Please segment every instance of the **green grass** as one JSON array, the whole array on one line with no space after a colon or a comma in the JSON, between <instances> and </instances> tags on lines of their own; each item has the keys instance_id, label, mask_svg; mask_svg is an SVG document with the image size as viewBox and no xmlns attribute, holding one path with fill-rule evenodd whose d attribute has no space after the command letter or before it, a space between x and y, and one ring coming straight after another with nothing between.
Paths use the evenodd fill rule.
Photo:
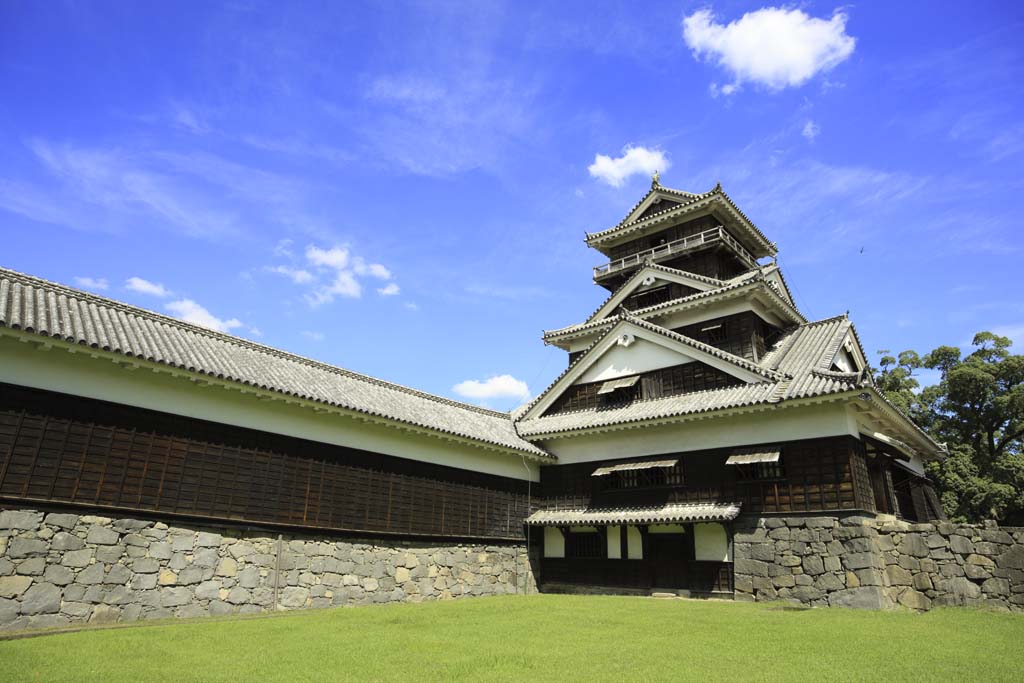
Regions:
<instances>
[{"instance_id":1,"label":"green grass","mask_svg":"<svg viewBox=\"0 0 1024 683\"><path fill-rule=\"evenodd\" d=\"M761 604L612 597L539 595L328 610L234 620L201 620L79 632L0 642L0 679L7 681L219 681L452 680L492 681L665 680L1021 680L1024 661L1024 620L1023 616L962 609L940 609L924 614L827 609L796 610Z\"/></svg>"}]
</instances>

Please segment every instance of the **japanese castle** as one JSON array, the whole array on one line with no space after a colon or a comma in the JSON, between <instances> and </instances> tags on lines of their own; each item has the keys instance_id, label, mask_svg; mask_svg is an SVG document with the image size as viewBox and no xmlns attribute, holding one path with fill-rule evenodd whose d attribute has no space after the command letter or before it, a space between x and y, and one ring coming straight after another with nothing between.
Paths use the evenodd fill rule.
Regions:
<instances>
[{"instance_id":1,"label":"japanese castle","mask_svg":"<svg viewBox=\"0 0 1024 683\"><path fill-rule=\"evenodd\" d=\"M618 224L587 235L585 243L603 256L592 277L609 295L598 308L565 327L545 332L542 340L567 352L567 367L539 396L509 415L410 389L14 271L0 268L0 507L160 520L187 525L366 540L379 544L453 547L468 543L527 548L539 590L668 591L700 595L730 595L733 590L733 528L746 517L888 515L917 522L941 518L941 508L922 467L944 451L874 387L861 341L847 315L809 322L797 307L776 260L777 248L718 186L698 195L661 186L656 174L650 189Z\"/></svg>"}]
</instances>

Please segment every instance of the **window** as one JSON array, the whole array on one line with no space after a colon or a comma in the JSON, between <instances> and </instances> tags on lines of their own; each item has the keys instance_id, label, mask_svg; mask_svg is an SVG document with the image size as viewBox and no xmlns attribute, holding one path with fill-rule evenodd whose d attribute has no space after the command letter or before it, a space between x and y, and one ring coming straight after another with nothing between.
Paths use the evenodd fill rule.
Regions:
<instances>
[{"instance_id":1,"label":"window","mask_svg":"<svg viewBox=\"0 0 1024 683\"><path fill-rule=\"evenodd\" d=\"M579 528L571 528L565 533L566 547L566 558L601 558L605 556L606 544L603 534L599 533L595 527L581 527Z\"/></svg>"},{"instance_id":2,"label":"window","mask_svg":"<svg viewBox=\"0 0 1024 683\"><path fill-rule=\"evenodd\" d=\"M751 468L751 478L757 480L771 480L784 478L784 474L781 460L774 462L769 462L755 463L749 467Z\"/></svg>"},{"instance_id":3,"label":"window","mask_svg":"<svg viewBox=\"0 0 1024 683\"><path fill-rule=\"evenodd\" d=\"M683 485L684 480L681 460L677 465L670 467L657 467L644 469L624 470L613 472L602 478L602 487L606 490L619 490L653 488Z\"/></svg>"}]
</instances>

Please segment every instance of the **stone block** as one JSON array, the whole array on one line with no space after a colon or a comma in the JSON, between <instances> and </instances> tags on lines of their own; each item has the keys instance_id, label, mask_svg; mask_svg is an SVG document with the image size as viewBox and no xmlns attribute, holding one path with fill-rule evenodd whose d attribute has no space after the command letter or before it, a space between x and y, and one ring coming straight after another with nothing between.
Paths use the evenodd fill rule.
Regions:
<instances>
[{"instance_id":1,"label":"stone block","mask_svg":"<svg viewBox=\"0 0 1024 683\"><path fill-rule=\"evenodd\" d=\"M1015 541L1012 536L1004 530L996 529L985 529L980 532L981 539L986 542L1000 544L1011 544Z\"/></svg>"},{"instance_id":2,"label":"stone block","mask_svg":"<svg viewBox=\"0 0 1024 683\"><path fill-rule=\"evenodd\" d=\"M1010 596L1010 584L1008 580L1003 578L991 578L984 581L981 587L982 592L989 595L1006 596Z\"/></svg>"},{"instance_id":3,"label":"stone block","mask_svg":"<svg viewBox=\"0 0 1024 683\"><path fill-rule=\"evenodd\" d=\"M944 548L948 547L948 541L941 535L937 533L929 535L926 539L926 543L930 549Z\"/></svg>"},{"instance_id":4,"label":"stone block","mask_svg":"<svg viewBox=\"0 0 1024 683\"><path fill-rule=\"evenodd\" d=\"M825 593L840 590L846 588L845 581L837 575L832 573L826 573L821 575L815 580L814 587Z\"/></svg>"},{"instance_id":5,"label":"stone block","mask_svg":"<svg viewBox=\"0 0 1024 683\"><path fill-rule=\"evenodd\" d=\"M157 573L160 568L160 564L156 559L145 557L132 560L131 567L134 572L138 574L150 574Z\"/></svg>"},{"instance_id":6,"label":"stone block","mask_svg":"<svg viewBox=\"0 0 1024 683\"><path fill-rule=\"evenodd\" d=\"M60 565L51 565L46 568L44 575L44 581L60 586L65 586L72 583L75 578L74 572L67 568Z\"/></svg>"},{"instance_id":7,"label":"stone block","mask_svg":"<svg viewBox=\"0 0 1024 683\"><path fill-rule=\"evenodd\" d=\"M149 590L156 587L158 578L157 574L136 574L133 578L130 585L133 590Z\"/></svg>"},{"instance_id":8,"label":"stone block","mask_svg":"<svg viewBox=\"0 0 1024 683\"><path fill-rule=\"evenodd\" d=\"M965 563L968 564L985 567L993 567L997 564L990 558L976 554L971 554L965 559Z\"/></svg>"},{"instance_id":9,"label":"stone block","mask_svg":"<svg viewBox=\"0 0 1024 683\"><path fill-rule=\"evenodd\" d=\"M949 577L964 576L966 572L962 566L951 562L946 562L940 566L940 574L944 577L951 578Z\"/></svg>"},{"instance_id":10,"label":"stone block","mask_svg":"<svg viewBox=\"0 0 1024 683\"><path fill-rule=\"evenodd\" d=\"M104 604L96 605L92 610L92 614L89 618L89 623L99 624L116 623L120 618L121 612L120 608Z\"/></svg>"},{"instance_id":11,"label":"stone block","mask_svg":"<svg viewBox=\"0 0 1024 683\"><path fill-rule=\"evenodd\" d=\"M767 562L773 562L775 558L775 549L772 543L756 543L750 545L750 551L749 555L752 559Z\"/></svg>"},{"instance_id":12,"label":"stone block","mask_svg":"<svg viewBox=\"0 0 1024 683\"><path fill-rule=\"evenodd\" d=\"M974 552L974 546L969 538L959 535L951 535L949 538L949 546L952 551L962 555L967 555Z\"/></svg>"},{"instance_id":13,"label":"stone block","mask_svg":"<svg viewBox=\"0 0 1024 683\"><path fill-rule=\"evenodd\" d=\"M78 537L65 531L62 531L55 534L50 542L52 549L62 551L69 551L82 549L86 544Z\"/></svg>"},{"instance_id":14,"label":"stone block","mask_svg":"<svg viewBox=\"0 0 1024 683\"><path fill-rule=\"evenodd\" d=\"M829 606L859 609L886 609L893 606L891 599L881 587L875 586L867 586L858 588L850 588L834 592L828 597Z\"/></svg>"},{"instance_id":15,"label":"stone block","mask_svg":"<svg viewBox=\"0 0 1024 683\"><path fill-rule=\"evenodd\" d=\"M824 572L824 565L821 557L815 555L811 555L803 558L802 565L805 573L813 576L821 574Z\"/></svg>"},{"instance_id":16,"label":"stone block","mask_svg":"<svg viewBox=\"0 0 1024 683\"><path fill-rule=\"evenodd\" d=\"M187 587L166 587L160 590L160 605L163 607L176 607L188 604L192 599L192 594Z\"/></svg>"},{"instance_id":17,"label":"stone block","mask_svg":"<svg viewBox=\"0 0 1024 683\"><path fill-rule=\"evenodd\" d=\"M162 541L158 541L150 543L148 553L151 558L159 560L169 560L172 556L172 547L170 543Z\"/></svg>"},{"instance_id":18,"label":"stone block","mask_svg":"<svg viewBox=\"0 0 1024 683\"><path fill-rule=\"evenodd\" d=\"M77 524L79 520L79 516L73 514L51 513L46 515L44 522L46 525L63 529L73 529Z\"/></svg>"},{"instance_id":19,"label":"stone block","mask_svg":"<svg viewBox=\"0 0 1024 683\"><path fill-rule=\"evenodd\" d=\"M15 571L18 575L37 576L42 575L46 565L45 559L41 557L36 557L23 560L17 564Z\"/></svg>"},{"instance_id":20,"label":"stone block","mask_svg":"<svg viewBox=\"0 0 1024 683\"><path fill-rule=\"evenodd\" d=\"M959 601L965 598L972 599L981 597L981 588L975 583L964 577L956 577L952 578L939 580L935 585L935 589L939 594L949 596L955 598ZM962 602L955 602L952 604L962 604Z\"/></svg>"},{"instance_id":21,"label":"stone block","mask_svg":"<svg viewBox=\"0 0 1024 683\"><path fill-rule=\"evenodd\" d=\"M291 609L304 607L309 597L309 589L302 587L286 587L281 594L281 606ZM367 581L373 581L373 579L367 579Z\"/></svg>"},{"instance_id":22,"label":"stone block","mask_svg":"<svg viewBox=\"0 0 1024 683\"><path fill-rule=\"evenodd\" d=\"M802 562L801 558L793 555L783 555L779 560L779 564L784 567L791 567L800 566Z\"/></svg>"},{"instance_id":23,"label":"stone block","mask_svg":"<svg viewBox=\"0 0 1024 683\"><path fill-rule=\"evenodd\" d=\"M996 558L996 563L1000 568L1024 570L1024 545L1013 545L1010 549L1003 552Z\"/></svg>"},{"instance_id":24,"label":"stone block","mask_svg":"<svg viewBox=\"0 0 1024 683\"><path fill-rule=\"evenodd\" d=\"M928 610L931 606L931 600L924 594L912 588L908 588L900 593L898 600L899 604L910 609L921 610Z\"/></svg>"},{"instance_id":25,"label":"stone block","mask_svg":"<svg viewBox=\"0 0 1024 683\"><path fill-rule=\"evenodd\" d=\"M177 575L175 572L168 569L162 569L159 573L158 583L163 586L174 585L177 581Z\"/></svg>"},{"instance_id":26,"label":"stone block","mask_svg":"<svg viewBox=\"0 0 1024 683\"><path fill-rule=\"evenodd\" d=\"M882 572L876 569L870 568L856 570L857 583L861 586L882 586L884 583L884 578Z\"/></svg>"},{"instance_id":27,"label":"stone block","mask_svg":"<svg viewBox=\"0 0 1024 683\"><path fill-rule=\"evenodd\" d=\"M223 543L223 537L218 534L207 532L201 532L196 535L195 542L195 547L200 548L217 548Z\"/></svg>"},{"instance_id":28,"label":"stone block","mask_svg":"<svg viewBox=\"0 0 1024 683\"><path fill-rule=\"evenodd\" d=\"M930 549L925 539L925 537L918 533L907 533L903 538L899 544L898 548L900 552L916 557L926 557L930 554Z\"/></svg>"},{"instance_id":29,"label":"stone block","mask_svg":"<svg viewBox=\"0 0 1024 683\"><path fill-rule=\"evenodd\" d=\"M118 585L107 591L103 596L102 600L104 604L124 605L133 602L137 597L135 593L126 586Z\"/></svg>"},{"instance_id":30,"label":"stone block","mask_svg":"<svg viewBox=\"0 0 1024 683\"><path fill-rule=\"evenodd\" d=\"M34 539L15 537L8 542L7 555L10 559L16 559L45 556L48 550L48 545L45 541Z\"/></svg>"},{"instance_id":31,"label":"stone block","mask_svg":"<svg viewBox=\"0 0 1024 683\"><path fill-rule=\"evenodd\" d=\"M0 512L0 529L6 529L20 531L36 531L40 526L43 519L43 513L29 510L4 510Z\"/></svg>"},{"instance_id":32,"label":"stone block","mask_svg":"<svg viewBox=\"0 0 1024 683\"><path fill-rule=\"evenodd\" d=\"M194 534L189 533L187 534L177 534L171 535L170 539L171 547L174 552L189 552L193 550L196 538Z\"/></svg>"},{"instance_id":33,"label":"stone block","mask_svg":"<svg viewBox=\"0 0 1024 683\"><path fill-rule=\"evenodd\" d=\"M23 594L30 586L33 582L33 578L28 576L8 576L6 577L0 577L0 598L14 598Z\"/></svg>"},{"instance_id":34,"label":"stone block","mask_svg":"<svg viewBox=\"0 0 1024 683\"><path fill-rule=\"evenodd\" d=\"M225 601L232 604L239 605L247 603L250 599L250 592L243 588L236 586L229 591Z\"/></svg>"},{"instance_id":35,"label":"stone block","mask_svg":"<svg viewBox=\"0 0 1024 683\"><path fill-rule=\"evenodd\" d=\"M120 534L112 529L98 525L93 525L87 533L86 542L90 544L99 545L113 545L118 543L120 539Z\"/></svg>"},{"instance_id":36,"label":"stone block","mask_svg":"<svg viewBox=\"0 0 1024 683\"><path fill-rule=\"evenodd\" d=\"M927 591L933 589L933 584L929 575L925 573L918 573L913 575L912 584L913 588L919 591Z\"/></svg>"},{"instance_id":37,"label":"stone block","mask_svg":"<svg viewBox=\"0 0 1024 683\"><path fill-rule=\"evenodd\" d=\"M992 569L987 566L982 566L974 564L964 564L962 568L966 577L975 580L981 580L989 578L993 575Z\"/></svg>"},{"instance_id":38,"label":"stone block","mask_svg":"<svg viewBox=\"0 0 1024 683\"><path fill-rule=\"evenodd\" d=\"M111 566L104 579L104 583L109 584L125 585L130 580L132 573L125 566L118 564Z\"/></svg>"},{"instance_id":39,"label":"stone block","mask_svg":"<svg viewBox=\"0 0 1024 683\"><path fill-rule=\"evenodd\" d=\"M224 557L218 562L216 570L216 575L226 577L236 577L238 570L238 565L235 559L228 557Z\"/></svg>"},{"instance_id":40,"label":"stone block","mask_svg":"<svg viewBox=\"0 0 1024 683\"><path fill-rule=\"evenodd\" d=\"M183 586L196 584L200 582L204 579L204 573L202 568L196 567L187 567L178 572L175 583Z\"/></svg>"},{"instance_id":41,"label":"stone block","mask_svg":"<svg viewBox=\"0 0 1024 683\"><path fill-rule=\"evenodd\" d=\"M49 614L59 613L61 602L61 590L57 586L47 583L38 583L28 588L21 596L21 613L26 615Z\"/></svg>"},{"instance_id":42,"label":"stone block","mask_svg":"<svg viewBox=\"0 0 1024 683\"><path fill-rule=\"evenodd\" d=\"M736 573L767 577L769 575L768 570L768 566L765 562L748 559L736 559L734 568Z\"/></svg>"},{"instance_id":43,"label":"stone block","mask_svg":"<svg viewBox=\"0 0 1024 683\"><path fill-rule=\"evenodd\" d=\"M886 567L885 571L885 575L890 585L903 586L910 586L913 581L912 574L907 570L895 564Z\"/></svg>"},{"instance_id":44,"label":"stone block","mask_svg":"<svg viewBox=\"0 0 1024 683\"><path fill-rule=\"evenodd\" d=\"M865 552L860 552L856 553L849 553L843 557L846 568L855 570L866 568L871 568L880 569L884 567L884 563L879 555L875 553Z\"/></svg>"},{"instance_id":45,"label":"stone block","mask_svg":"<svg viewBox=\"0 0 1024 683\"><path fill-rule=\"evenodd\" d=\"M97 585L103 583L105 576L105 568L103 564L98 563L89 566L78 573L76 577L76 582L85 585Z\"/></svg>"},{"instance_id":46,"label":"stone block","mask_svg":"<svg viewBox=\"0 0 1024 683\"><path fill-rule=\"evenodd\" d=\"M825 557L823 561L825 571L834 572L838 572L842 570L842 562L840 557Z\"/></svg>"}]
</instances>

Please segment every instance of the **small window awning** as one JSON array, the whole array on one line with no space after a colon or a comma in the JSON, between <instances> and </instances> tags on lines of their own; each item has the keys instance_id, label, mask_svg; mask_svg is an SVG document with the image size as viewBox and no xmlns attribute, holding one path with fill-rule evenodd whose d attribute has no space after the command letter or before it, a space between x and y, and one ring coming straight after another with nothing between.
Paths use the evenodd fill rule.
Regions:
<instances>
[{"instance_id":1,"label":"small window awning","mask_svg":"<svg viewBox=\"0 0 1024 683\"><path fill-rule=\"evenodd\" d=\"M632 470L639 470L657 468L670 468L678 465L678 459L664 460L626 463L598 468L593 472L591 476L605 476L614 472Z\"/></svg>"},{"instance_id":2,"label":"small window awning","mask_svg":"<svg viewBox=\"0 0 1024 683\"><path fill-rule=\"evenodd\" d=\"M775 463L779 461L780 457L780 450L777 448L770 448L766 449L747 449L735 452L727 458L726 465L742 465L760 463Z\"/></svg>"},{"instance_id":3,"label":"small window awning","mask_svg":"<svg viewBox=\"0 0 1024 683\"><path fill-rule=\"evenodd\" d=\"M694 503L692 504L669 504L657 507L555 510L539 510L527 517L526 524L534 526L620 525L702 522L711 521L731 521L740 513L740 503Z\"/></svg>"},{"instance_id":4,"label":"small window awning","mask_svg":"<svg viewBox=\"0 0 1024 683\"><path fill-rule=\"evenodd\" d=\"M606 381L601 386L597 393L599 394L608 394L622 388L626 388L634 386L640 379L639 375L634 375L634 376Z\"/></svg>"}]
</instances>

